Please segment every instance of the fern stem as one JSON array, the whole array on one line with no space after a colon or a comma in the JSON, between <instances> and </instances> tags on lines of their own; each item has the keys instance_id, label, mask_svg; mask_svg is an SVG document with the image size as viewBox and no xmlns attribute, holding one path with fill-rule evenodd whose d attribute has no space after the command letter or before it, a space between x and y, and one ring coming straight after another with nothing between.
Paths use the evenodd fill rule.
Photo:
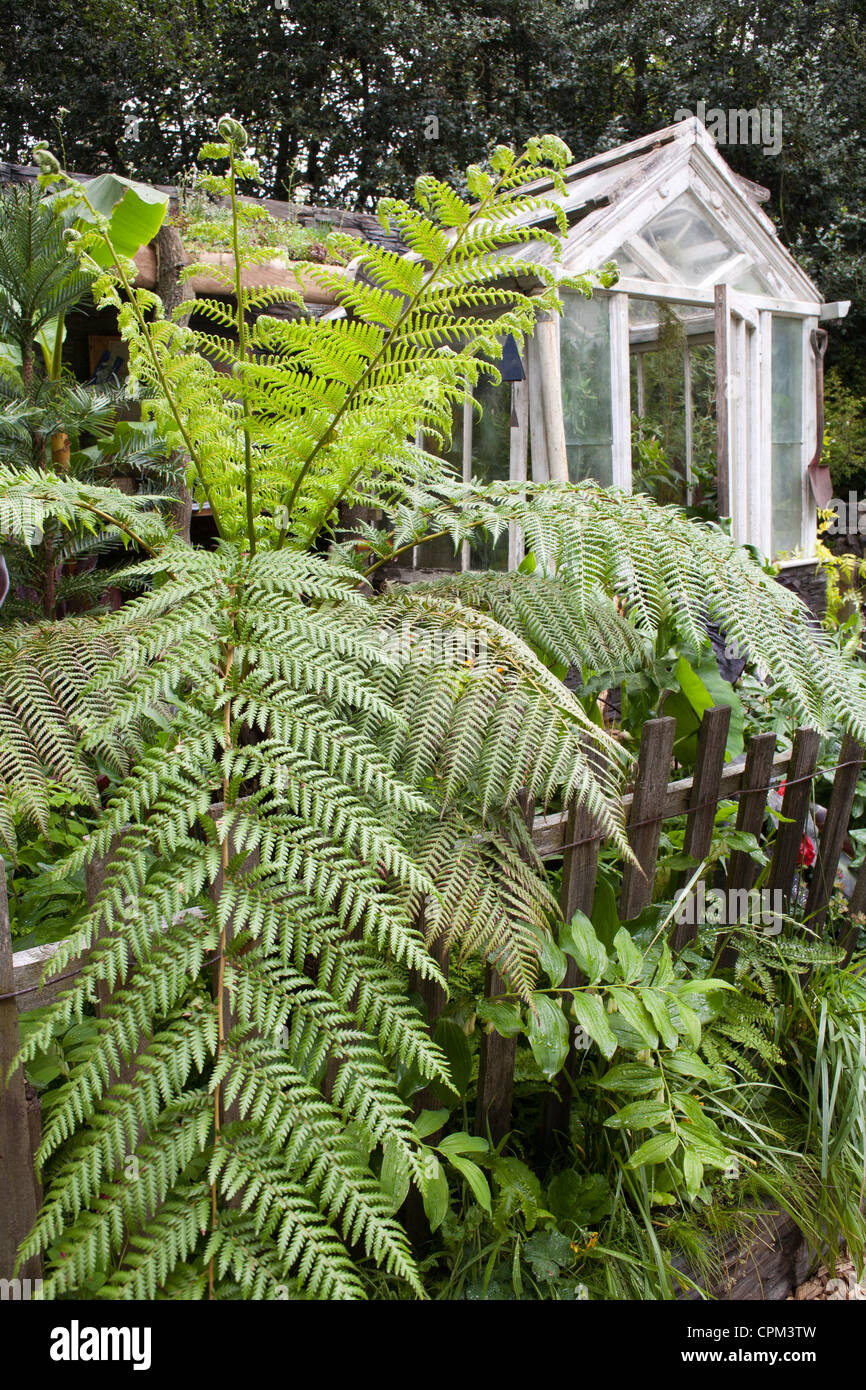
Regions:
<instances>
[{"instance_id":1,"label":"fern stem","mask_svg":"<svg viewBox=\"0 0 866 1390\"><path fill-rule=\"evenodd\" d=\"M239 214L237 194L235 148L233 143L229 141L230 177L230 191L232 214L232 231L238 343L237 362L240 366L240 380L243 418L246 524L251 556L256 554L254 515L251 423L251 413L242 369L247 365L249 348L244 306L239 234Z\"/></svg>"},{"instance_id":2,"label":"fern stem","mask_svg":"<svg viewBox=\"0 0 866 1390\"><path fill-rule=\"evenodd\" d=\"M395 557L429 542L450 535L452 530L448 528L426 534L421 538L407 543L397 548L381 558L364 571L365 579L384 565L394 560ZM466 529L473 529L483 525L483 521L479 520L470 524Z\"/></svg>"},{"instance_id":3,"label":"fern stem","mask_svg":"<svg viewBox=\"0 0 866 1390\"><path fill-rule=\"evenodd\" d=\"M217 1025L217 1042L216 1063L220 1063L225 1037L224 1001L225 985L225 953L227 936L225 924L220 931L218 946L218 961L216 995ZM218 1083L214 1091L214 1149L218 1143L221 1127L222 1088ZM231 701L227 698L224 717L224 747L227 751L231 746ZM225 884L229 860L229 842L226 834L221 845L221 873L223 886ZM217 1224L217 1181L215 1177L211 1185L211 1230L215 1232ZM234 661L234 648L230 645L227 649L223 681L227 685ZM212 1256L208 1268L209 1300L214 1299L214 1265ZM224 812L228 807L230 790L228 778L224 776L222 786L222 798Z\"/></svg>"},{"instance_id":4,"label":"fern stem","mask_svg":"<svg viewBox=\"0 0 866 1390\"><path fill-rule=\"evenodd\" d=\"M432 266L429 274L405 305L392 331L384 335L380 348L367 364L334 416L329 426L320 437L300 469L286 504L286 517L290 516L301 485L318 454L334 435L336 428L363 386L370 378L423 295L435 280L448 260L453 257L470 230L496 199L503 184L514 177L514 169L500 175L474 213L458 232L447 252ZM287 532L284 526L277 539L276 547L280 549ZM324 515L329 515L334 506L330 503ZM338 499L343 493L337 492ZM314 539L315 531L309 540Z\"/></svg>"},{"instance_id":5,"label":"fern stem","mask_svg":"<svg viewBox=\"0 0 866 1390\"><path fill-rule=\"evenodd\" d=\"M131 306L165 397L205 493L218 534L222 538L224 534L221 526L217 509L199 458L179 411L151 336L148 326L117 252L105 231L99 232L112 258L113 265ZM82 187L79 196L95 218L98 227L101 221Z\"/></svg>"}]
</instances>

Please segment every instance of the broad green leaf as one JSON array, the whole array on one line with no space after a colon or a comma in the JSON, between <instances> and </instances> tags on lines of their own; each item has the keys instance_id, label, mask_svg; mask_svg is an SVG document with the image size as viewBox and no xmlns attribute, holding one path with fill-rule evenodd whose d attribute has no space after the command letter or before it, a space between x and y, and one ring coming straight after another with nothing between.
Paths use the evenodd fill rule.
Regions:
<instances>
[{"instance_id":1,"label":"broad green leaf","mask_svg":"<svg viewBox=\"0 0 866 1390\"><path fill-rule=\"evenodd\" d=\"M479 1153L488 1152L489 1146L488 1141L482 1137L470 1135L464 1132L458 1132L447 1135L437 1146L440 1152L445 1154L451 1159L457 1154L474 1152Z\"/></svg>"},{"instance_id":2,"label":"broad green leaf","mask_svg":"<svg viewBox=\"0 0 866 1390\"><path fill-rule=\"evenodd\" d=\"M665 1060L666 1067L674 1071L679 1075L691 1076L710 1081L716 1081L716 1077L710 1067L694 1054L687 1051L679 1050L670 1054Z\"/></svg>"},{"instance_id":3,"label":"broad green leaf","mask_svg":"<svg viewBox=\"0 0 866 1390\"><path fill-rule=\"evenodd\" d=\"M606 1128L648 1128L670 1123L672 1112L666 1104L653 1101L637 1101L628 1104L603 1121Z\"/></svg>"},{"instance_id":4,"label":"broad green leaf","mask_svg":"<svg viewBox=\"0 0 866 1390\"><path fill-rule=\"evenodd\" d=\"M661 946L654 983L657 989L668 985L675 979L672 954L667 941L663 940Z\"/></svg>"},{"instance_id":5,"label":"broad green leaf","mask_svg":"<svg viewBox=\"0 0 866 1390\"><path fill-rule=\"evenodd\" d=\"M565 976L568 963L565 955L549 933L540 930L537 934L540 948L540 961L542 968L554 987L558 986Z\"/></svg>"},{"instance_id":6,"label":"broad green leaf","mask_svg":"<svg viewBox=\"0 0 866 1390\"><path fill-rule=\"evenodd\" d=\"M65 316L51 319L36 335L36 339L41 349L47 373L50 377L58 347L58 337L63 342L66 337L66 323Z\"/></svg>"},{"instance_id":7,"label":"broad green leaf","mask_svg":"<svg viewBox=\"0 0 866 1390\"><path fill-rule=\"evenodd\" d=\"M414 1128L418 1138L423 1139L438 1131L449 1118L449 1111L445 1108L437 1110L422 1110L414 1122Z\"/></svg>"},{"instance_id":8,"label":"broad green leaf","mask_svg":"<svg viewBox=\"0 0 866 1390\"><path fill-rule=\"evenodd\" d=\"M511 1038L524 1032L524 1022L519 1007L504 1000L493 998L480 1001L477 1007L477 1014L482 1023L491 1025L498 1034L505 1038Z\"/></svg>"},{"instance_id":9,"label":"broad green leaf","mask_svg":"<svg viewBox=\"0 0 866 1390\"><path fill-rule=\"evenodd\" d=\"M642 1143L628 1161L627 1167L633 1168L663 1163L671 1156L676 1149L680 1141L675 1133L663 1135L656 1135Z\"/></svg>"},{"instance_id":10,"label":"broad green leaf","mask_svg":"<svg viewBox=\"0 0 866 1390\"><path fill-rule=\"evenodd\" d=\"M644 1041L647 1047L654 1049L658 1047L658 1034L652 1019L635 994L624 987L611 987L610 993L615 1000L619 1012L629 1025Z\"/></svg>"},{"instance_id":11,"label":"broad green leaf","mask_svg":"<svg viewBox=\"0 0 866 1390\"><path fill-rule=\"evenodd\" d=\"M603 875L599 874L596 885L591 916L591 920L598 938L608 951L613 949L614 938L619 926L616 896L613 887Z\"/></svg>"},{"instance_id":12,"label":"broad green leaf","mask_svg":"<svg viewBox=\"0 0 866 1390\"><path fill-rule=\"evenodd\" d=\"M12 367L16 370L20 370L22 363L21 349L15 344L10 342L0 342L0 363L4 364L8 367Z\"/></svg>"},{"instance_id":13,"label":"broad green leaf","mask_svg":"<svg viewBox=\"0 0 866 1390\"><path fill-rule=\"evenodd\" d=\"M689 1195L694 1198L702 1185L703 1177L703 1164L694 1151L687 1146L683 1156L683 1173Z\"/></svg>"},{"instance_id":14,"label":"broad green leaf","mask_svg":"<svg viewBox=\"0 0 866 1390\"><path fill-rule=\"evenodd\" d=\"M590 984L595 983L600 979L608 963L607 951L597 936L592 924L585 914L578 911L567 926L563 928L560 937L562 948L576 960L581 970Z\"/></svg>"},{"instance_id":15,"label":"broad green leaf","mask_svg":"<svg viewBox=\"0 0 866 1390\"><path fill-rule=\"evenodd\" d=\"M403 1149L395 1141L386 1141L383 1150L383 1160L380 1175L380 1184L391 1200L394 1212L399 1209L409 1192L411 1177Z\"/></svg>"},{"instance_id":16,"label":"broad green leaf","mask_svg":"<svg viewBox=\"0 0 866 1390\"><path fill-rule=\"evenodd\" d=\"M697 1046L700 1042L701 1036L701 1022L697 1013L677 995L673 1002L674 1015L679 1017L681 1029L688 1037L693 1046Z\"/></svg>"},{"instance_id":17,"label":"broad green leaf","mask_svg":"<svg viewBox=\"0 0 866 1390\"><path fill-rule=\"evenodd\" d=\"M714 703L713 698L705 683L698 675L688 661L683 657L679 657L674 670L674 675L678 682L682 692L695 714L700 718L708 709L712 708Z\"/></svg>"},{"instance_id":18,"label":"broad green leaf","mask_svg":"<svg viewBox=\"0 0 866 1390\"><path fill-rule=\"evenodd\" d=\"M450 1162L462 1175L468 1183L476 1199L485 1212L491 1214L492 1208L490 1188L486 1177L478 1165L467 1159L456 1155L450 1155Z\"/></svg>"},{"instance_id":19,"label":"broad green leaf","mask_svg":"<svg viewBox=\"0 0 866 1390\"><path fill-rule=\"evenodd\" d=\"M472 1066L472 1051L467 1037L460 1025L455 1019L444 1016L438 1019L434 1029L434 1040L442 1049L447 1059L452 1080L455 1088L461 1096L465 1094L470 1081Z\"/></svg>"},{"instance_id":20,"label":"broad green leaf","mask_svg":"<svg viewBox=\"0 0 866 1390\"><path fill-rule=\"evenodd\" d=\"M677 1047L679 1042L679 1036L672 1022L667 1000L662 992L649 988L641 991L641 1002L651 1017L657 1029L665 1047L673 1049Z\"/></svg>"},{"instance_id":21,"label":"broad green leaf","mask_svg":"<svg viewBox=\"0 0 866 1390\"><path fill-rule=\"evenodd\" d=\"M605 1090L616 1091L624 1094L645 1095L658 1091L662 1084L661 1076L658 1071L639 1063L622 1063L611 1068L599 1080L597 1084Z\"/></svg>"},{"instance_id":22,"label":"broad green leaf","mask_svg":"<svg viewBox=\"0 0 866 1390\"><path fill-rule=\"evenodd\" d=\"M692 993L705 995L714 991L725 990L731 991L737 989L733 983L718 978L709 978L707 979L693 979L682 981L676 988L677 995Z\"/></svg>"},{"instance_id":23,"label":"broad green leaf","mask_svg":"<svg viewBox=\"0 0 866 1390\"><path fill-rule=\"evenodd\" d=\"M568 1054L569 1040L568 1025L561 1005L540 992L532 995L533 1012L530 1013L528 1035L532 1052L541 1071L549 1079L553 1079L561 1070Z\"/></svg>"},{"instance_id":24,"label":"broad green leaf","mask_svg":"<svg viewBox=\"0 0 866 1390\"><path fill-rule=\"evenodd\" d=\"M614 945L625 981L630 983L640 978L643 962L643 956L626 928L620 927L614 938Z\"/></svg>"},{"instance_id":25,"label":"broad green leaf","mask_svg":"<svg viewBox=\"0 0 866 1390\"><path fill-rule=\"evenodd\" d=\"M449 1189L444 1170L435 1155L427 1154L425 1158L425 1180L423 1194L423 1205L432 1231L437 1230L447 1214L449 1207Z\"/></svg>"},{"instance_id":26,"label":"broad green leaf","mask_svg":"<svg viewBox=\"0 0 866 1390\"><path fill-rule=\"evenodd\" d=\"M613 1201L609 1183L605 1175L597 1173L580 1176L574 1170L565 1169L552 1179L547 1189L547 1204L560 1226L566 1221L585 1226L601 1218L612 1210Z\"/></svg>"},{"instance_id":27,"label":"broad green leaf","mask_svg":"<svg viewBox=\"0 0 866 1390\"><path fill-rule=\"evenodd\" d=\"M124 256L133 257L140 248L154 239L164 220L168 209L168 195L144 184L137 183L112 173L105 173L82 185L87 198L96 212L108 219L110 237L115 250ZM80 221L92 224L93 218L88 209L82 208L79 212Z\"/></svg>"},{"instance_id":28,"label":"broad green leaf","mask_svg":"<svg viewBox=\"0 0 866 1390\"><path fill-rule=\"evenodd\" d=\"M598 1046L603 1056L608 1059L614 1055L617 1047L617 1038L610 1026L603 1003L599 995L591 992L576 991L572 999L572 1009L574 1016L579 1024Z\"/></svg>"}]
</instances>

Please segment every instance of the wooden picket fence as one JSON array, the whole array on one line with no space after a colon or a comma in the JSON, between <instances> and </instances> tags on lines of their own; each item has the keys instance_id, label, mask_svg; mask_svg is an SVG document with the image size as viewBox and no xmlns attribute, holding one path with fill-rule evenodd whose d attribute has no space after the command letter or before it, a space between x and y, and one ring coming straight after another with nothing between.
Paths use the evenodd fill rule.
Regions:
<instances>
[{"instance_id":1,"label":"wooden picket fence","mask_svg":"<svg viewBox=\"0 0 866 1390\"><path fill-rule=\"evenodd\" d=\"M631 921L650 903L663 821L686 815L683 853L700 863L710 850L717 807L721 801L737 801L736 828L761 840L768 792L785 782L779 827L775 835L767 883L770 893L780 889L786 904L791 900L810 805L820 739L814 729L798 728L791 749L777 752L774 734L753 735L744 757L726 765L724 759L731 713L730 707L719 706L706 711L699 729L695 774L690 777L670 782L676 723L670 716L649 721L643 727L634 789L623 798L627 833L636 862L625 864L618 908L620 921ZM530 808L525 809L535 845L543 859L562 858L561 908L566 922L578 911L592 913L601 840L585 810L574 810L567 816L532 817ZM821 930L833 890L864 751L851 737L844 738L821 834L804 912L812 930ZM476 1123L477 1131L497 1144L511 1125L516 1041L486 1031L481 1038ZM548 1147L556 1132L568 1133L570 1103L577 1053L572 1025L570 1055L542 1114L542 1142ZM747 890L753 887L760 868L746 851L734 851L727 866L726 889ZM680 924L673 927L670 944L677 952L697 934L697 925ZM850 905L852 916L866 909L866 872L860 874ZM579 968L571 958L562 985L566 990L580 984ZM504 986L494 970L487 970L487 994L502 993ZM858 928L852 924L843 943L848 958L853 951ZM722 961L729 964L733 956L728 946ZM445 1004L440 990L433 1010Z\"/></svg>"},{"instance_id":2,"label":"wooden picket fence","mask_svg":"<svg viewBox=\"0 0 866 1390\"><path fill-rule=\"evenodd\" d=\"M781 823L775 836L767 886L791 899L810 804L820 736L806 727L797 730L791 749L777 753L773 734L754 735L744 757L726 765L724 759L731 711L722 705L706 712L700 727L694 776L670 782L676 724L674 718L659 718L644 724L634 787L622 800L628 837L636 862L625 865L619 907L621 921L633 920L650 901L663 821L686 815L684 853L699 863L709 852L718 802L737 801L737 828L761 838L768 792L785 781ZM18 1014L45 1004L66 986L70 973L40 989L39 978L55 947L47 945L13 955L3 866L0 860L0 1263L0 1278L12 1278L16 1248L34 1222L42 1196L33 1162L40 1135L39 1105L19 1068L4 1088L3 1080L19 1047ZM524 814L541 858L563 860L561 904L566 921L577 911L592 912L601 839L586 811L536 817L524 798ZM814 930L823 923L834 884L864 751L851 737L844 739L804 910ZM510 1129L517 1041L486 1031L481 1038L476 1121L478 1132L497 1143ZM577 1056L573 1032L570 1054L542 1115L542 1142L568 1130L571 1084ZM751 889L759 869L744 851L735 851L726 867L728 889ZM416 985L425 998L431 1028L446 1004L445 992L435 983L418 980ZM860 874L850 905L852 916L866 909L866 871ZM672 930L671 948L681 950L698 929L681 923ZM487 968L486 992L492 998L506 989L494 969ZM101 886L102 866L94 865L88 875L88 896L92 901ZM570 989L581 982L576 963L570 960L563 986ZM18 1272L21 1279L40 1277L40 1264L35 1258ZM850 926L844 944L849 957L857 937L857 924ZM436 1102L424 1091L416 1100L416 1109ZM435 952L445 974L448 960L440 948Z\"/></svg>"}]
</instances>

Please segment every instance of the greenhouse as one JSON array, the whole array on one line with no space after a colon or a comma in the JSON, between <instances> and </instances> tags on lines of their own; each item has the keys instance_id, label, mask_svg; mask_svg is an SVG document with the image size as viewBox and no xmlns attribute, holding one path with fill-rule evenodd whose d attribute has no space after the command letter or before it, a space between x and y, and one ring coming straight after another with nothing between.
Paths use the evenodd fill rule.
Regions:
<instances>
[{"instance_id":1,"label":"greenhouse","mask_svg":"<svg viewBox=\"0 0 866 1390\"><path fill-rule=\"evenodd\" d=\"M614 287L596 290L591 299L563 291L563 313L538 324L523 364L505 363L504 375L514 377L509 404L502 389L481 384L482 422L474 428L468 404L452 448L467 476L592 480L632 491L636 434L664 397L666 441L676 473L669 499L685 504L712 496L720 517L730 516L734 538L792 566L815 554L816 506L830 501L828 477L820 465L822 362L827 323L846 315L848 304L825 303L819 291L788 252L761 206L767 192L731 171L702 122L693 118L572 166L566 172L567 192L551 196L564 210L569 225L562 252L561 270L573 273L615 262L621 276ZM528 264L551 262L545 247L536 244L523 251ZM510 412L510 432L495 428Z\"/></svg>"}]
</instances>

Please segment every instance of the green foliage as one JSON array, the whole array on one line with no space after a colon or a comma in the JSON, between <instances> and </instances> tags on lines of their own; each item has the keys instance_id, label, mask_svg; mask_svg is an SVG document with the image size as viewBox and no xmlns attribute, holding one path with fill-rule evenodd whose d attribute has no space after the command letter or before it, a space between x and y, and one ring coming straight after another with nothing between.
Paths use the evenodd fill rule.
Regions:
<instances>
[{"instance_id":1,"label":"green foliage","mask_svg":"<svg viewBox=\"0 0 866 1390\"><path fill-rule=\"evenodd\" d=\"M141 478L161 481L172 471L163 461L165 448L152 426L117 422L120 409L129 405L129 395L115 386L101 388L72 382L63 374L62 357L65 315L83 298L92 278L81 270L68 241L77 210L32 188L6 190L0 197L0 340L0 356L7 368L0 380L0 531L12 585L1 615L4 623L38 616L50 619L97 605L111 581L101 560L121 546L166 538L167 530L156 514L143 515L132 530L128 519L145 504L122 496L113 488L96 495L87 489L133 471ZM88 187L125 246L149 232L155 206L127 182L105 176ZM164 198L157 194L157 206L164 210Z\"/></svg>"},{"instance_id":2,"label":"green foliage","mask_svg":"<svg viewBox=\"0 0 866 1390\"><path fill-rule=\"evenodd\" d=\"M835 369L826 374L824 386L825 430L823 461L830 469L835 495L846 498L849 487L862 496L866 483L866 409L862 395L846 385L839 371Z\"/></svg>"},{"instance_id":3,"label":"green foliage","mask_svg":"<svg viewBox=\"0 0 866 1390\"><path fill-rule=\"evenodd\" d=\"M474 954L498 969L529 1043L518 1052L533 1084L561 1068L567 1034L556 997L566 954L585 964L584 1025L606 1057L593 1078L592 1105L609 1120L637 1101L656 1103L655 1119L598 1127L602 1157L616 1154L624 1183L651 1185L654 1202L700 1189L696 1165L717 1169L742 1137L728 1137L726 1053L708 1061L705 1039L771 1056L762 1013L747 1038L709 1026L725 984L615 932L609 945L580 919L564 931L521 815L520 791L548 804L585 806L613 843L628 852L615 798L626 767L622 750L532 648L561 597L566 600L547 649L588 665L602 634L612 669L636 668L672 628L700 652L713 619L749 648L808 721L866 731L866 707L859 679L797 603L726 537L644 497L617 497L590 486L464 485L412 442L417 424L440 438L481 373L495 374L501 333L528 334L538 311L558 307L553 276L532 299L510 285L531 235L516 219L550 210L525 184L560 179L569 151L553 136L494 151L490 172L468 171L472 204L432 177L419 181L415 206L388 200L381 209L415 252L403 259L370 245L354 283L321 264L309 272L339 292L349 315L310 322L269 316L274 293L245 288L241 272L263 259L237 188L254 174L244 130L228 117L205 154L228 167L210 186L232 201L232 260L224 300L203 303L217 331L206 335L165 320L157 297L138 289L97 208L77 244L101 302L118 309L134 376L155 394L151 413L160 433L186 453L190 488L212 507L219 541L209 552L149 533L143 504L42 473L6 482L4 524L26 537L34 515L109 520L148 554L120 576L139 595L114 614L14 632L9 640L2 770L16 814L46 827L47 788L59 777L93 802L98 769L110 764L119 775L84 842L53 872L58 879L102 860L105 884L49 967L56 977L86 948L86 965L27 1035L21 1059L31 1061L88 1019L97 997L111 995L62 1079L47 1093L40 1155L46 1198L22 1253L46 1253L48 1296L270 1298L363 1296L370 1279L419 1295L424 1285L394 1207L408 1177L443 1230L449 1174L474 1196L506 1245L514 1222L540 1288L568 1264L561 1240L528 1241L544 1218L541 1181L513 1154L490 1154L461 1130L431 1145L409 1118L406 1096L429 1086L455 1104L472 1090L471 1057L447 1018L432 1040L408 984L443 980L429 946L444 943L464 970ZM432 534L498 533L512 520L521 526L538 563L532 574L472 577L381 592L367 581L387 559ZM343 501L381 507L387 521L330 545ZM47 641L77 645L72 677L50 666ZM691 1094L703 1086L716 1097L698 1115Z\"/></svg>"},{"instance_id":4,"label":"green foliage","mask_svg":"<svg viewBox=\"0 0 866 1390\"><path fill-rule=\"evenodd\" d=\"M88 832L88 809L61 785L46 787L46 798L49 808L44 835L32 830L19 840L13 864L6 863L6 873L11 932L16 951L62 939L74 932L85 907L85 886L83 873L71 875L59 884L51 873L54 864L79 846Z\"/></svg>"}]
</instances>

